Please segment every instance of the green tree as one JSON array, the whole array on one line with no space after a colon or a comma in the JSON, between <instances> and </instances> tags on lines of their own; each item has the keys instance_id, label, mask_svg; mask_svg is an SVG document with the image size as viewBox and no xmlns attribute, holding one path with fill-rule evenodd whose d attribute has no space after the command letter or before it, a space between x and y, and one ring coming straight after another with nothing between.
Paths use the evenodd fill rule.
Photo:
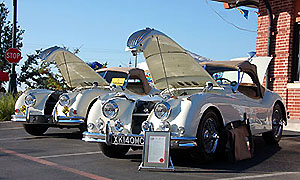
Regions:
<instances>
[{"instance_id":1,"label":"green tree","mask_svg":"<svg viewBox=\"0 0 300 180\"><path fill-rule=\"evenodd\" d=\"M5 59L5 53L8 49L12 47L12 34L13 24L8 20L7 19L9 12L8 7L7 9L4 3L5 2L0 2L0 69L1 71L10 72L11 70L11 66L9 62ZM18 26L16 32L17 30L16 39L16 48L20 49L19 50L23 47L22 40L23 39L22 35L24 34L24 30L21 29L20 26ZM1 80L0 82L0 86L2 84Z\"/></svg>"}]
</instances>

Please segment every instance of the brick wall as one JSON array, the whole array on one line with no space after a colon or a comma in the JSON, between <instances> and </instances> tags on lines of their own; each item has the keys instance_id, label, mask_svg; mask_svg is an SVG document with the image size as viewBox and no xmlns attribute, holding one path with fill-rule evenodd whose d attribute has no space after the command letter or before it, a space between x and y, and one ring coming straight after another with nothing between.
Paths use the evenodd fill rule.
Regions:
<instances>
[{"instance_id":1,"label":"brick wall","mask_svg":"<svg viewBox=\"0 0 300 180\"><path fill-rule=\"evenodd\" d=\"M288 95L287 93L288 97L288 107L287 107L289 112L290 112L291 119L299 119L300 115L300 88L288 88Z\"/></svg>"},{"instance_id":2,"label":"brick wall","mask_svg":"<svg viewBox=\"0 0 300 180\"><path fill-rule=\"evenodd\" d=\"M295 9L294 0L269 0L273 13L273 25L272 44L271 53L274 58L270 64L269 77L269 81L270 89L278 93L283 99L287 107L291 114L291 118L296 119L300 119L300 98L300 89L288 89L288 83L291 82L292 59L293 57L293 39L295 16ZM260 0L259 10L261 14L258 19L257 38L257 45L256 49L257 53L257 56L267 56L268 40L268 31L269 21L267 12L263 0Z\"/></svg>"}]
</instances>

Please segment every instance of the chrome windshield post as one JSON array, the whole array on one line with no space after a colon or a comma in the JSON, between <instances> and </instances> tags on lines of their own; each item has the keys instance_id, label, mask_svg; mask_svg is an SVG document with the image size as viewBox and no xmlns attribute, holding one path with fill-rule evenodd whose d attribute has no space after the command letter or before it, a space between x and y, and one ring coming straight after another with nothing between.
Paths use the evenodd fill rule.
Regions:
<instances>
[{"instance_id":1,"label":"chrome windshield post","mask_svg":"<svg viewBox=\"0 0 300 180\"><path fill-rule=\"evenodd\" d=\"M111 145L111 139L109 138L111 138L110 134L110 130L109 127L110 129L109 125L110 127L110 122L108 121L106 125L105 138L106 143L107 145Z\"/></svg>"},{"instance_id":2,"label":"chrome windshield post","mask_svg":"<svg viewBox=\"0 0 300 180\"><path fill-rule=\"evenodd\" d=\"M238 70L238 78L237 83L234 87L233 85L232 88L233 93L236 93L239 86L240 80L241 80L240 77L241 70L239 68Z\"/></svg>"}]
</instances>

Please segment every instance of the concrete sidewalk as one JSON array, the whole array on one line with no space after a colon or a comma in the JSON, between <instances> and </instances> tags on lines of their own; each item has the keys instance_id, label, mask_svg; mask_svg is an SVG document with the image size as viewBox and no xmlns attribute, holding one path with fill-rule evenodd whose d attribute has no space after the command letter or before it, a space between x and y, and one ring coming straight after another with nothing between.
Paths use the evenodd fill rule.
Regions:
<instances>
[{"instance_id":1,"label":"concrete sidewalk","mask_svg":"<svg viewBox=\"0 0 300 180\"><path fill-rule=\"evenodd\" d=\"M284 126L284 130L286 130L300 132L300 120L295 120L289 119L287 122L287 126Z\"/></svg>"}]
</instances>

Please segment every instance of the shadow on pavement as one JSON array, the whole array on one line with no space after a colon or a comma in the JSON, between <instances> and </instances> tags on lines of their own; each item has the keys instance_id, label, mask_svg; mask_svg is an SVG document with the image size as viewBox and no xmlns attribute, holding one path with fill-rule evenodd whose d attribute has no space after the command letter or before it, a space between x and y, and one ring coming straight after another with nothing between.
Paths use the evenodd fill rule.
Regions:
<instances>
[{"instance_id":1,"label":"shadow on pavement","mask_svg":"<svg viewBox=\"0 0 300 180\"><path fill-rule=\"evenodd\" d=\"M213 162L202 163L198 163L192 160L189 156L188 151L180 153L178 152L174 153L172 157L174 165L175 166L184 167L195 168L199 168L202 170L197 171L191 170L193 171L175 171L181 173L189 172L193 172L205 173L207 169L208 171L206 172L213 173L237 173L248 169L261 163L267 159L268 159L276 153L282 149L277 145L272 146L265 144L264 140L260 137L255 137L254 142L255 154L253 158L251 159L240 161L235 163L231 163L226 161L223 159L218 160ZM211 169L215 169L212 172Z\"/></svg>"},{"instance_id":2,"label":"shadow on pavement","mask_svg":"<svg viewBox=\"0 0 300 180\"><path fill-rule=\"evenodd\" d=\"M42 136L35 136L23 138L23 140L29 140L38 139L55 138L59 138L72 139L76 139L81 140L82 138L82 133L79 131L75 131L77 132L60 133L47 133L47 132Z\"/></svg>"}]
</instances>

